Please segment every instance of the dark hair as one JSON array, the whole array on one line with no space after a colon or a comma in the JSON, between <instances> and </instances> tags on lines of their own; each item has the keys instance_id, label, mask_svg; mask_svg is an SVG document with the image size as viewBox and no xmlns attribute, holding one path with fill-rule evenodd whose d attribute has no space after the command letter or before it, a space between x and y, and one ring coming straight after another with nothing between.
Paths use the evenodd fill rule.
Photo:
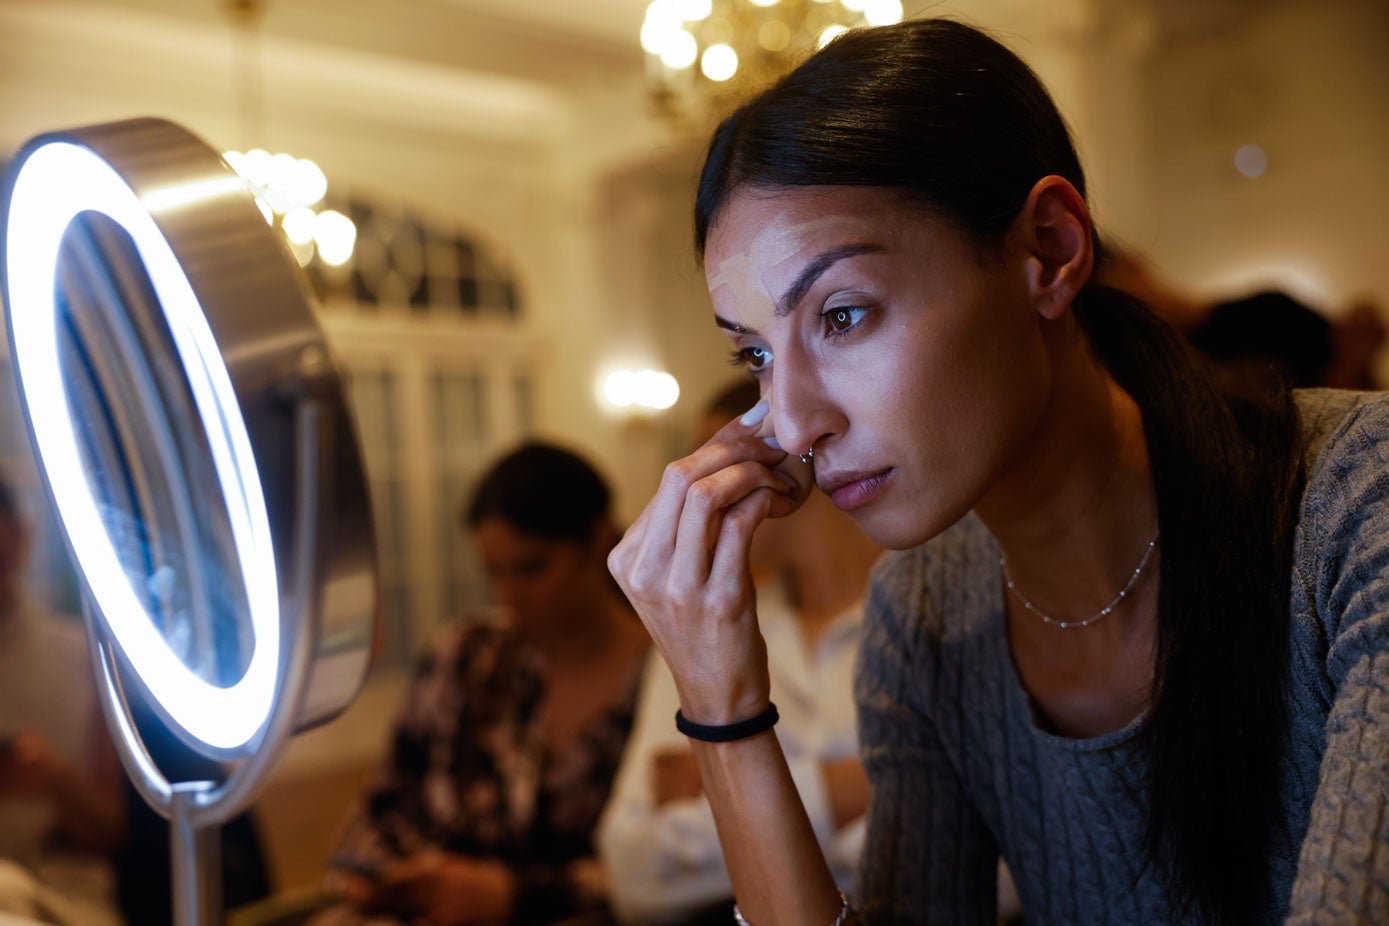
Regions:
<instances>
[{"instance_id":1,"label":"dark hair","mask_svg":"<svg viewBox=\"0 0 1389 926\"><path fill-rule=\"evenodd\" d=\"M1092 351L1141 408L1153 475L1162 541L1155 675L1142 741L1149 754L1147 857L1169 881L1176 909L1219 923L1263 923L1273 906L1268 875L1272 822L1279 819L1279 773L1284 741L1292 529L1303 477L1296 414L1286 390L1268 406L1237 401L1220 392L1185 343L1141 303L1115 290L1091 283L1077 300L1074 313ZM700 255L720 210L738 190L847 184L897 191L978 241L999 242L1039 178L1059 174L1085 195L1084 177L1066 126L1043 86L1030 69L1002 45L975 29L945 19L848 32L731 116L715 130L701 174L695 213L696 248Z\"/></svg>"},{"instance_id":2,"label":"dark hair","mask_svg":"<svg viewBox=\"0 0 1389 926\"><path fill-rule=\"evenodd\" d=\"M591 465L575 453L550 444L530 441L498 460L480 479L467 506L464 519L467 525L474 528L487 519L500 518L523 533L537 537L588 541L598 524L609 516L611 493L605 481Z\"/></svg>"}]
</instances>

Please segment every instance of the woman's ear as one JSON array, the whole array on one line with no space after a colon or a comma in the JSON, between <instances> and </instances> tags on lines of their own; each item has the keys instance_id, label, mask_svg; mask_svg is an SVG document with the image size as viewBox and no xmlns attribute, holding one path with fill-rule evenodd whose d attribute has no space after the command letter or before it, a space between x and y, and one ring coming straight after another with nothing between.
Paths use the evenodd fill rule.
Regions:
<instances>
[{"instance_id":1,"label":"woman's ear","mask_svg":"<svg viewBox=\"0 0 1389 926\"><path fill-rule=\"evenodd\" d=\"M1091 217L1083 198L1066 179L1051 174L1036 183L1015 220L1012 231L1026 257L1027 282L1029 293L1038 313L1049 319L1059 318L1070 306L1090 278L1094 262Z\"/></svg>"}]
</instances>

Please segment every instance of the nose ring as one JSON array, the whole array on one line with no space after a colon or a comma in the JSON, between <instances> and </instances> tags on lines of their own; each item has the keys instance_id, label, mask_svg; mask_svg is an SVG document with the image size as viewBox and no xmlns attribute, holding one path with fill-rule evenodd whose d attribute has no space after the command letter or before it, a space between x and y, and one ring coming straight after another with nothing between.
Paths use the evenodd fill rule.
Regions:
<instances>
[{"instance_id":1,"label":"nose ring","mask_svg":"<svg viewBox=\"0 0 1389 926\"><path fill-rule=\"evenodd\" d=\"M803 454L799 454L800 461L804 464L810 464L813 458L814 452L813 447Z\"/></svg>"}]
</instances>

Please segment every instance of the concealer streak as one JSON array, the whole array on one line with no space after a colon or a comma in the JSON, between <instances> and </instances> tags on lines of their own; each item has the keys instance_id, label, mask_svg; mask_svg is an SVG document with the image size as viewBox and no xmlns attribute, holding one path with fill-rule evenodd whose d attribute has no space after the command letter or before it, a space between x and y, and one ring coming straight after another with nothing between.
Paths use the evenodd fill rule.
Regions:
<instances>
[{"instance_id":1,"label":"concealer streak","mask_svg":"<svg viewBox=\"0 0 1389 926\"><path fill-rule=\"evenodd\" d=\"M878 237L867 223L838 216L828 216L787 226L774 222L763 229L741 253L733 253L719 262L707 279L711 299L721 287L727 287L736 319L725 318L715 313L715 322L719 327L741 336L762 338L756 328L745 323L749 316L757 317L761 308L769 311L768 324L789 314L821 275L836 261L864 253L878 253L886 249L881 245L867 243ZM782 268L808 248L815 245L828 246L828 250L817 253L789 285L780 301L772 295L773 287L768 278L775 279ZM756 433L761 438L775 437L772 414L767 416ZM775 405L773 384L765 380L763 399Z\"/></svg>"}]
</instances>

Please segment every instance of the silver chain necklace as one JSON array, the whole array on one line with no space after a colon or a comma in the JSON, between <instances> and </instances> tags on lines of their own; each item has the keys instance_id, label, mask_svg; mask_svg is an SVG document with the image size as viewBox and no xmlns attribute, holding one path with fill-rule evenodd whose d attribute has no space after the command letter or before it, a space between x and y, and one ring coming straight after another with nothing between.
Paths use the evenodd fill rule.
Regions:
<instances>
[{"instance_id":1,"label":"silver chain necklace","mask_svg":"<svg viewBox=\"0 0 1389 926\"><path fill-rule=\"evenodd\" d=\"M1150 560L1158 542L1159 535L1155 534L1126 584L1106 606L1087 619L1076 621L1063 621L1050 616L1035 606L1017 587L1008 571L1006 556L1000 555L999 561L1008 590L1014 594L1026 609L1042 619L1045 623L1066 629L1087 627L1110 615L1133 588Z\"/></svg>"}]
</instances>

